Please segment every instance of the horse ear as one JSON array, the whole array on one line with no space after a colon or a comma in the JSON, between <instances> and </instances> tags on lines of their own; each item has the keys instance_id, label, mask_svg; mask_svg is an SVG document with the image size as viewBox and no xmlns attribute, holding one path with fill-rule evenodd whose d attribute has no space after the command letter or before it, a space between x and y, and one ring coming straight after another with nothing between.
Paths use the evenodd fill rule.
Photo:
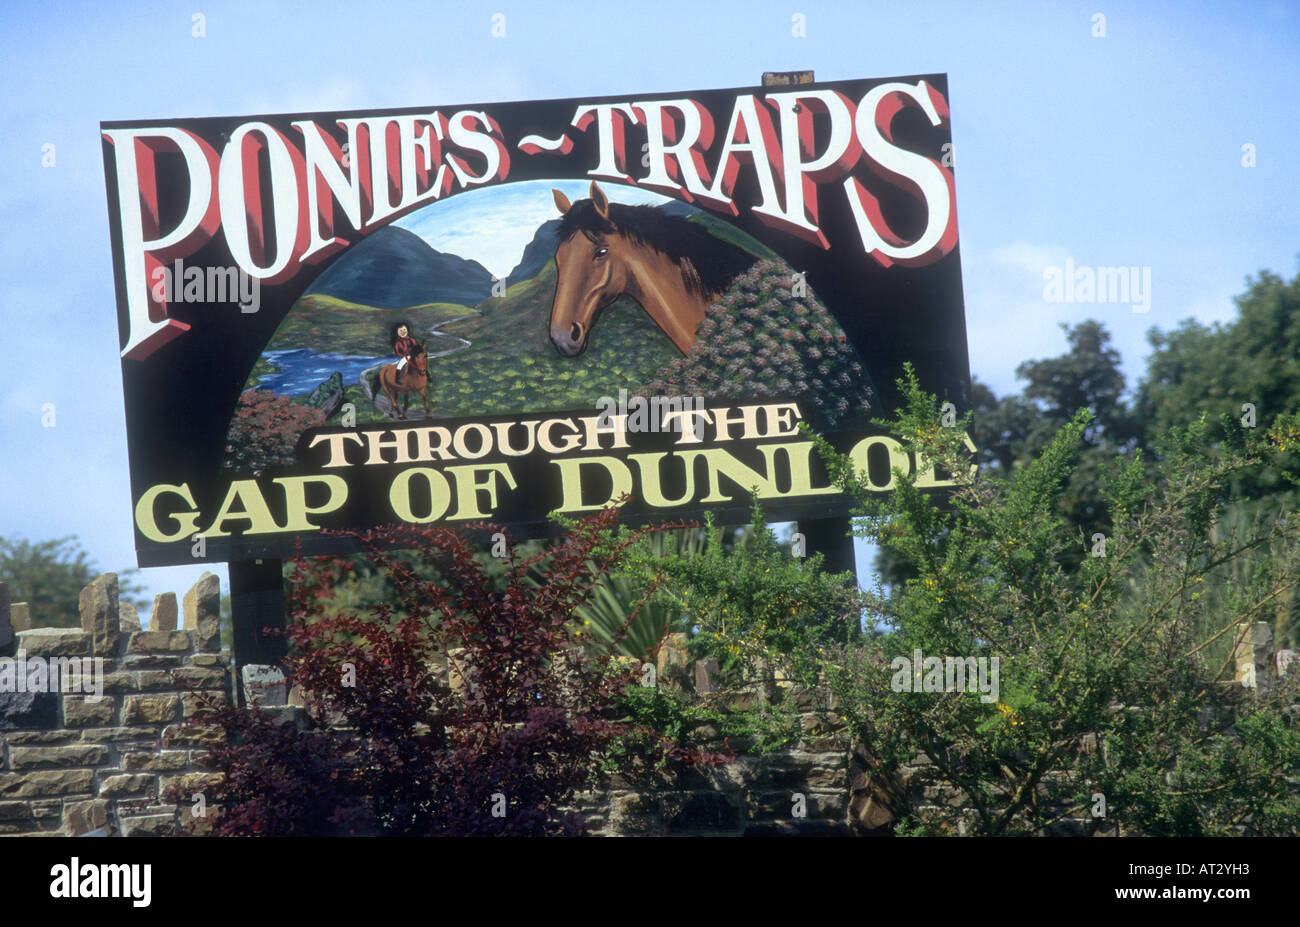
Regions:
<instances>
[{"instance_id":1,"label":"horse ear","mask_svg":"<svg viewBox=\"0 0 1300 927\"><path fill-rule=\"evenodd\" d=\"M591 185L590 197L597 212L603 219L608 219L609 207L609 203L606 196L597 185L594 180Z\"/></svg>"},{"instance_id":2,"label":"horse ear","mask_svg":"<svg viewBox=\"0 0 1300 927\"><path fill-rule=\"evenodd\" d=\"M559 189L553 189L553 195L555 203L559 211L562 215L567 213L571 206L570 202L566 196Z\"/></svg>"}]
</instances>

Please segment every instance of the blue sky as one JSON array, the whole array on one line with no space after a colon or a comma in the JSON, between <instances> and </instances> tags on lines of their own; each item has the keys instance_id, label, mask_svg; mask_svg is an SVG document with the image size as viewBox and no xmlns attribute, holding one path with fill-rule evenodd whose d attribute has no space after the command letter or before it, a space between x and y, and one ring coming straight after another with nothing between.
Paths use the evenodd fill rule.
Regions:
<instances>
[{"instance_id":1,"label":"blue sky","mask_svg":"<svg viewBox=\"0 0 1300 927\"><path fill-rule=\"evenodd\" d=\"M75 534L103 570L134 565L118 345L99 121L440 105L753 85L764 70L814 69L820 80L946 72L949 78L963 275L973 372L1001 394L1018 388L1013 371L1021 360L1058 354L1065 345L1058 324L1096 316L1107 324L1122 352L1131 386L1141 371L1148 327L1170 328L1182 319L1227 320L1246 276L1265 268L1290 278L1297 270L1300 181L1297 167L1300 4L1283 2L1179 3L860 4L789 2L641 3L594 6L589 3L222 3L5 3L0 11L5 87L0 124L0 340L7 366L0 392L0 536L39 539ZM1151 267L1151 307L1144 315L1117 304L1048 303L1043 297L1043 271L1069 259L1077 265ZM148 592L187 589L202 568L144 570ZM505 14L505 37L491 36L495 13ZM42 427L42 407L54 403L55 427ZM191 35L195 11L204 15L205 38ZM1243 145L1254 145L1256 166L1243 167ZM1093 37L1098 11L1105 15L1105 37ZM53 144L54 167L41 163Z\"/></svg>"}]
</instances>

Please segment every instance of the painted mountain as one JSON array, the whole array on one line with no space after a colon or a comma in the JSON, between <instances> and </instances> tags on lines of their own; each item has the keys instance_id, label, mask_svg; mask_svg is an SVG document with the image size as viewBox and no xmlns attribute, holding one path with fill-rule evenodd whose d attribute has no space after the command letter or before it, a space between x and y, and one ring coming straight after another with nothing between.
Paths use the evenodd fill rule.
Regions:
<instances>
[{"instance_id":1,"label":"painted mountain","mask_svg":"<svg viewBox=\"0 0 1300 927\"><path fill-rule=\"evenodd\" d=\"M507 286L526 280L530 280L538 274L548 261L552 260L559 242L557 236L561 220L555 219L543 223L538 229L532 240L526 247L520 261L507 277Z\"/></svg>"},{"instance_id":2,"label":"painted mountain","mask_svg":"<svg viewBox=\"0 0 1300 927\"><path fill-rule=\"evenodd\" d=\"M434 303L453 303L472 307L491 295L492 275L478 262L437 251L412 232L392 225L376 231L351 247L320 275L307 291L307 295L324 295L350 303L390 309Z\"/></svg>"}]
</instances>

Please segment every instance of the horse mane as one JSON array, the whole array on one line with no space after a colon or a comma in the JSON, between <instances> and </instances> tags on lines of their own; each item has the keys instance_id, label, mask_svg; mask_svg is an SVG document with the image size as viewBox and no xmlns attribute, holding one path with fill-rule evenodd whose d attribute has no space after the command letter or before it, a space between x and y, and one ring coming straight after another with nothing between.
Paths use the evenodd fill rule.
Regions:
<instances>
[{"instance_id":1,"label":"horse mane","mask_svg":"<svg viewBox=\"0 0 1300 927\"><path fill-rule=\"evenodd\" d=\"M600 216L590 199L576 201L563 215L558 230L558 241L566 241L577 232L600 234L621 233L636 243L652 248L671 258L681 268L683 279L689 289L705 296L723 292L735 277L747 269L758 259L741 248L717 238L700 225L684 217L669 215L653 206L609 203L609 219Z\"/></svg>"}]
</instances>

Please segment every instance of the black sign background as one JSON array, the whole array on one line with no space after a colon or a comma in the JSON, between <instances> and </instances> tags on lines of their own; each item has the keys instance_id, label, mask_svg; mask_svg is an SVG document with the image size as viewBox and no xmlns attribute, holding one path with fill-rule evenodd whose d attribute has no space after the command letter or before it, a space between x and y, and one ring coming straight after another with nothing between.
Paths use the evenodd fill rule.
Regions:
<instances>
[{"instance_id":1,"label":"black sign background","mask_svg":"<svg viewBox=\"0 0 1300 927\"><path fill-rule=\"evenodd\" d=\"M753 171L742 166L733 196L740 216L726 219L773 249L799 270L842 326L874 379L882 405L889 411L897 401L894 383L907 360L913 364L924 387L963 410L969 408L970 386L960 268L960 246L927 267L882 267L864 253L847 200L828 184L819 188L820 225L831 245L828 251L760 223L751 210L760 199ZM123 359L122 367L133 501L152 485L189 483L201 511L212 512L220 505L232 474L220 468L226 430L251 368L295 301L336 256L317 265L304 265L297 275L281 285L261 287L261 311L244 315L236 304L171 303L169 314L192 328L142 360ZM347 140L336 120L350 117L483 110L498 122L512 159L508 182L542 179L586 179L598 160L596 129L569 133L575 143L571 153L525 155L513 146L525 134L556 137L569 125L578 104L690 98L704 104L714 117L717 132L705 161L712 166L722 148L734 99L739 95L814 89L836 89L855 102L878 83L926 81L948 99L945 75L921 76L818 83L792 88L746 88L406 109L102 123L104 129L181 127L203 138L219 153L236 127L253 120L266 122L293 139L292 121L311 118L341 143ZM874 176L860 160L851 175L878 198L889 226L909 241L919 236L927 221L923 203ZM920 111L906 107L893 120L894 144L939 161L952 139L947 127L934 128ZM103 140L121 342L126 345L128 328L123 250L113 145ZM172 228L180 220L189 190L179 154L157 159L161 228ZM207 559L219 560L290 553L293 539L282 537L271 540L210 539ZM140 565L194 562L188 541L159 545L135 531ZM185 260L186 266L231 266L233 261L221 233ZM338 540L315 536L305 546L314 553L351 548ZM336 235L354 243L362 237L336 209ZM517 510L505 519L538 534L541 521ZM628 150L639 153L646 134L642 126L628 125ZM823 500L801 510L816 517L844 509ZM722 520L747 516L747 505L726 507ZM773 516L796 517L799 507L771 507ZM643 175L638 159L629 158L632 177ZM819 144L824 141L824 115L815 123ZM351 520L339 526L366 527L368 522ZM590 416L592 408L570 411Z\"/></svg>"}]
</instances>

